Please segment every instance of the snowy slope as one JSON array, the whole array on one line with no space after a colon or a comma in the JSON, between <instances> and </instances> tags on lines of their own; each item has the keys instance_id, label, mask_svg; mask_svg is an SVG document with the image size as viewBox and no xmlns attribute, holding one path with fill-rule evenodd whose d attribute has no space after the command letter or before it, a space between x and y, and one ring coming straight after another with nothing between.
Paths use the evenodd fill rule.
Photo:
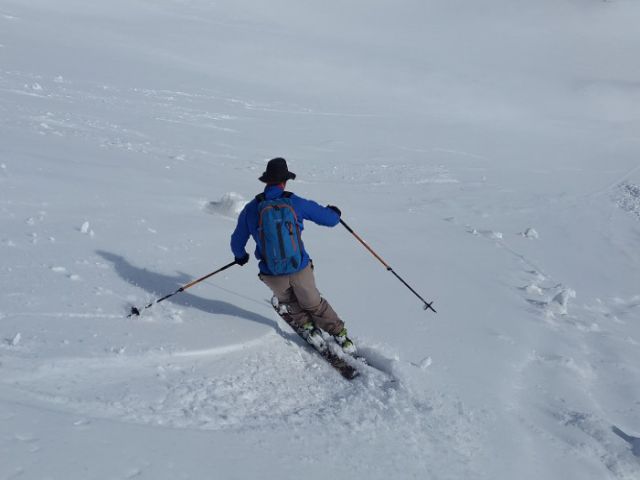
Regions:
<instances>
[{"instance_id":1,"label":"snowy slope","mask_svg":"<svg viewBox=\"0 0 640 480\"><path fill-rule=\"evenodd\" d=\"M638 479L640 472L640 71L639 4L631 1L353 1L349 2L152 0L98 2L1 0L0 13L0 478L110 479L115 478L325 478ZM229 270L131 319L125 317L131 305L139 306L231 261L228 243L238 210L261 188L257 179L271 156L285 156L298 179L289 186L300 195L340 206L345 220L438 309L438 315L422 311L420 303L345 231L308 225L304 240L315 261L318 283L376 369L366 369L355 382L346 382L299 342L269 307L269 291L257 280L255 262Z\"/></svg>"}]
</instances>

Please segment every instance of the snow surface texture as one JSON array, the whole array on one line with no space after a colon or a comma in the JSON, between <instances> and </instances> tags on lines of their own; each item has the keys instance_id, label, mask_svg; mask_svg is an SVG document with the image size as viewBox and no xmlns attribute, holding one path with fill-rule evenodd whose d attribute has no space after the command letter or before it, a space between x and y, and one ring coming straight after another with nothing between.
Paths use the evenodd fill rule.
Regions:
<instances>
[{"instance_id":1,"label":"snow surface texture","mask_svg":"<svg viewBox=\"0 0 640 480\"><path fill-rule=\"evenodd\" d=\"M640 220L640 185L624 184L620 186L616 199L618 206L624 210L634 215Z\"/></svg>"},{"instance_id":2,"label":"snow surface texture","mask_svg":"<svg viewBox=\"0 0 640 480\"><path fill-rule=\"evenodd\" d=\"M127 479L277 478L340 479L640 479L640 195L640 63L640 3L629 1L367 1L149 0L97 2L2 0L0 10L0 479ZM272 312L269 291L257 280L255 262L228 270L129 319L125 314L230 261L229 238L237 213L261 188L257 179L272 156L285 156L299 178L288 187L296 193L341 208L346 221L439 311L431 314L344 230L305 225L304 242L314 258L318 283L373 366L352 382L345 381L304 346Z\"/></svg>"}]
</instances>

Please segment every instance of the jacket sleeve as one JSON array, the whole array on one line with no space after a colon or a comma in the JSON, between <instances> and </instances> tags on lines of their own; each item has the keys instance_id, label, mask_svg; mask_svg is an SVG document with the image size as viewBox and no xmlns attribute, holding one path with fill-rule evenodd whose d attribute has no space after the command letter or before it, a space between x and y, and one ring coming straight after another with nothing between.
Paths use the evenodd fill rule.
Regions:
<instances>
[{"instance_id":1,"label":"jacket sleeve","mask_svg":"<svg viewBox=\"0 0 640 480\"><path fill-rule=\"evenodd\" d=\"M236 227L231 236L231 247L234 257L238 258L243 256L247 253L245 249L247 243L250 236L247 220L247 205L239 215Z\"/></svg>"},{"instance_id":2,"label":"jacket sleeve","mask_svg":"<svg viewBox=\"0 0 640 480\"><path fill-rule=\"evenodd\" d=\"M300 203L300 211L304 219L309 220L320 225L332 227L338 224L340 220L340 216L333 210L329 208L321 206L314 201L301 198L302 197L297 197L297 199Z\"/></svg>"}]
</instances>

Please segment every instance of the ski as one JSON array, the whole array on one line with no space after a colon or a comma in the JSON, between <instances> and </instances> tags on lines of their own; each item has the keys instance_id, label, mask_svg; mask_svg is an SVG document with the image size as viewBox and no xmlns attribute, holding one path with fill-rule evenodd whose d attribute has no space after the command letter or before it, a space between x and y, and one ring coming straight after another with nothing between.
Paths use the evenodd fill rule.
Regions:
<instances>
[{"instance_id":1,"label":"ski","mask_svg":"<svg viewBox=\"0 0 640 480\"><path fill-rule=\"evenodd\" d=\"M330 365L347 380L352 380L359 376L359 371L352 365L332 351L326 341L315 336L310 335L309 332L296 326L286 308L280 308L276 298L272 299L272 305L277 314L290 326L293 331L297 334Z\"/></svg>"}]
</instances>

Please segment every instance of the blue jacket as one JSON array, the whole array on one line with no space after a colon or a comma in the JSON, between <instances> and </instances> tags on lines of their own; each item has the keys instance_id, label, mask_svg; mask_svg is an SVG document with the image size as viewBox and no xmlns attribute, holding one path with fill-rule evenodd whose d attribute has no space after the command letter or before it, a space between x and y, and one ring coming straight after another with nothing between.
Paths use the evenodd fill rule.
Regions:
<instances>
[{"instance_id":1,"label":"blue jacket","mask_svg":"<svg viewBox=\"0 0 640 480\"><path fill-rule=\"evenodd\" d=\"M250 235L256 243L255 256L259 261L260 272L267 275L272 275L263 259L258 234L259 217L257 200L255 198L246 205L239 216L237 225L231 237L231 250L236 258L244 256L246 252L245 248ZM304 227L303 220L309 220L317 224L332 227L339 223L340 217L336 212L329 208L321 206L316 202L293 195L289 198L296 213L301 233ZM266 187L264 191L267 200L280 198L285 191L278 186L271 185ZM302 260L298 271L302 270L309 264L310 258L303 245Z\"/></svg>"}]
</instances>

